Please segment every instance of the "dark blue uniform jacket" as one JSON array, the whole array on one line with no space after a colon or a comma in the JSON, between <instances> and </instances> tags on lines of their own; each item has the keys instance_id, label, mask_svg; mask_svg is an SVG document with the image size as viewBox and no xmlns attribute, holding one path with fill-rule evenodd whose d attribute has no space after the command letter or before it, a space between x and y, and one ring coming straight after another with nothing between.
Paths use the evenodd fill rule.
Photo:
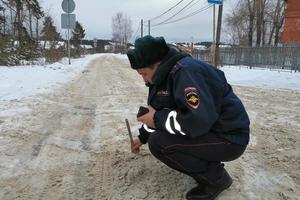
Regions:
<instances>
[{"instance_id":1,"label":"dark blue uniform jacket","mask_svg":"<svg viewBox=\"0 0 300 200\"><path fill-rule=\"evenodd\" d=\"M160 64L152 79L152 83L149 88L148 105L151 105L156 111L154 118L155 128L167 134L183 135L192 138L199 137L205 134L217 134L233 143L243 145L247 145L249 141L249 118L241 101L233 92L232 88L228 83L222 71L206 63L196 60L189 56L171 50ZM146 143L149 133L146 129L141 128L139 137L143 143Z\"/></svg>"}]
</instances>

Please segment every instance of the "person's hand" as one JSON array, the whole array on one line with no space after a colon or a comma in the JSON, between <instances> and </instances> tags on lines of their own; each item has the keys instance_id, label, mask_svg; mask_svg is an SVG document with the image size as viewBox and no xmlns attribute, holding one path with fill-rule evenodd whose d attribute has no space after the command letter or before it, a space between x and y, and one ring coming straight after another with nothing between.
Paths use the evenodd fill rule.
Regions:
<instances>
[{"instance_id":1,"label":"person's hand","mask_svg":"<svg viewBox=\"0 0 300 200\"><path fill-rule=\"evenodd\" d=\"M131 152L137 154L140 152L140 147L143 145L138 137L134 138L132 143L131 144Z\"/></svg>"},{"instance_id":2,"label":"person's hand","mask_svg":"<svg viewBox=\"0 0 300 200\"><path fill-rule=\"evenodd\" d=\"M154 122L153 118L154 120L154 115L156 111L153 107L149 106L149 108L148 106L149 112L144 115L141 116L137 118L137 121L141 122L145 124L150 128L155 128Z\"/></svg>"}]
</instances>

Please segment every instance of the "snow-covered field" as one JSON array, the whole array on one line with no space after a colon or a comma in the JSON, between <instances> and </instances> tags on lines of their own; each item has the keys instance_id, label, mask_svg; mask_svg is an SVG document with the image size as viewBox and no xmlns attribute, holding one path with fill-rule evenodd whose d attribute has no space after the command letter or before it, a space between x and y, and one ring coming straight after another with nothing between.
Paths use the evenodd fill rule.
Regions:
<instances>
[{"instance_id":1,"label":"snow-covered field","mask_svg":"<svg viewBox=\"0 0 300 200\"><path fill-rule=\"evenodd\" d=\"M130 154L128 137L124 119L128 118L132 126L133 134L137 135L137 130L140 125L135 119L137 108L146 103L147 91L141 78L130 68L126 56L111 54L97 54L74 60L69 66L67 59L51 65L39 66L0 67L0 199L110 199L114 200L141 199L149 200L156 199L184 199L185 192L195 185L193 180L166 167L153 158L145 146L139 155ZM221 68L236 92L241 98L249 114L251 122L251 141L244 155L236 161L226 163L226 167L235 180L231 188L220 195L220 199L258 200L263 199L299 199L300 173L300 73L277 71L228 66Z\"/></svg>"}]
</instances>

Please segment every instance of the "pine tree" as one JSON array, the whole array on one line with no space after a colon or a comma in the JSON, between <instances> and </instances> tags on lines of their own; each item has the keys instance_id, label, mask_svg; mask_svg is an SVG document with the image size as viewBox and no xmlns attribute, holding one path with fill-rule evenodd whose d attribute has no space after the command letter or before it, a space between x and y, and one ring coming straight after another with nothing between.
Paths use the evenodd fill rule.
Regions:
<instances>
[{"instance_id":1,"label":"pine tree","mask_svg":"<svg viewBox=\"0 0 300 200\"><path fill-rule=\"evenodd\" d=\"M85 31L82 26L78 21L76 21L75 28L72 32L71 43L76 48L72 49L72 55L76 57L78 57L82 54L84 49L80 46L82 42L82 40L85 36Z\"/></svg>"},{"instance_id":2,"label":"pine tree","mask_svg":"<svg viewBox=\"0 0 300 200\"><path fill-rule=\"evenodd\" d=\"M60 34L56 31L56 28L53 23L53 19L49 16L46 16L45 19L41 33L42 33L42 39L45 40L44 46L45 52L46 61L51 63L54 62L55 62L62 58L63 54L63 49L61 48L56 48L56 46L61 38ZM46 43L49 43L50 47L46 49L45 50Z\"/></svg>"},{"instance_id":3,"label":"pine tree","mask_svg":"<svg viewBox=\"0 0 300 200\"><path fill-rule=\"evenodd\" d=\"M85 35L85 31L82 26L78 21L76 21L75 28L72 32L73 36L71 38L71 42L75 47L79 47L81 43L82 39L84 39Z\"/></svg>"},{"instance_id":4,"label":"pine tree","mask_svg":"<svg viewBox=\"0 0 300 200\"><path fill-rule=\"evenodd\" d=\"M46 41L45 42L44 46L45 48L46 42L49 42L50 44L50 49L53 49L60 39L61 38L59 33L57 31L55 26L54 25L53 20L50 16L46 16L43 24L43 28L41 32L42 34L42 39Z\"/></svg>"},{"instance_id":5,"label":"pine tree","mask_svg":"<svg viewBox=\"0 0 300 200\"><path fill-rule=\"evenodd\" d=\"M38 1L36 0L26 0L26 6L28 10L29 14L29 32L31 37L33 37L32 22L32 17L34 17L38 20L42 17L44 16L44 12L43 12L41 7Z\"/></svg>"},{"instance_id":6,"label":"pine tree","mask_svg":"<svg viewBox=\"0 0 300 200\"><path fill-rule=\"evenodd\" d=\"M38 50L38 33L35 41L32 32L32 17L39 19L43 17L43 13L42 9L39 4L38 0L0 0L0 32L2 38L1 45L6 45L2 47L1 54L6 54L5 58L9 64L18 64L22 60L32 60L40 56L40 52L42 52ZM36 30L38 27L36 24ZM9 51L6 50L9 49Z\"/></svg>"}]
</instances>

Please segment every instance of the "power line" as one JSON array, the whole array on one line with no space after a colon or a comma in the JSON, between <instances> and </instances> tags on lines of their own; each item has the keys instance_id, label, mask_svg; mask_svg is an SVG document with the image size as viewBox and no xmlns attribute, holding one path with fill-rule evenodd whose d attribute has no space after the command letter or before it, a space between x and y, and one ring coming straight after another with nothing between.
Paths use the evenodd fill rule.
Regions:
<instances>
[{"instance_id":1,"label":"power line","mask_svg":"<svg viewBox=\"0 0 300 200\"><path fill-rule=\"evenodd\" d=\"M203 5L205 4L207 0L197 0L197 1L192 4L190 4L187 8L186 6L185 11L184 9L182 13L186 13L184 12L188 10L197 4L202 1L205 1L201 3L205 3Z\"/></svg>"},{"instance_id":2,"label":"power line","mask_svg":"<svg viewBox=\"0 0 300 200\"><path fill-rule=\"evenodd\" d=\"M157 26L162 24L168 21L173 18L185 9L187 8L185 7L187 7L195 0L191 0L190 2L177 12L170 17L163 21L159 23L152 25L153 26Z\"/></svg>"},{"instance_id":3,"label":"power line","mask_svg":"<svg viewBox=\"0 0 300 200\"><path fill-rule=\"evenodd\" d=\"M212 5L208 5L204 7L189 14L185 16L172 21L170 21L163 23L155 25L153 25L153 27L160 26L158 25L163 25L177 22L182 20L193 16L208 9L212 7Z\"/></svg>"},{"instance_id":4,"label":"power line","mask_svg":"<svg viewBox=\"0 0 300 200\"><path fill-rule=\"evenodd\" d=\"M196 4L200 2L200 1L204 1L205 4L206 0L199 0L195 2L186 8L186 10L190 9L192 7Z\"/></svg>"},{"instance_id":5,"label":"power line","mask_svg":"<svg viewBox=\"0 0 300 200\"><path fill-rule=\"evenodd\" d=\"M138 26L138 27L135 33L136 34L134 34L132 39L135 39L137 36L141 26L140 22Z\"/></svg>"},{"instance_id":6,"label":"power line","mask_svg":"<svg viewBox=\"0 0 300 200\"><path fill-rule=\"evenodd\" d=\"M194 3L189 5L182 13L182 14L186 12L184 11L186 11L193 7L200 2L203 1L201 5L202 6L207 5L207 0L199 0L195 2Z\"/></svg>"},{"instance_id":7,"label":"power line","mask_svg":"<svg viewBox=\"0 0 300 200\"><path fill-rule=\"evenodd\" d=\"M163 25L172 23L177 22L182 20L193 16L210 8L213 5L207 5L203 7L184 16L180 18L176 19L172 21L168 21L166 20L157 24L156 24L151 27L156 27L160 25Z\"/></svg>"},{"instance_id":8,"label":"power line","mask_svg":"<svg viewBox=\"0 0 300 200\"><path fill-rule=\"evenodd\" d=\"M161 14L157 16L152 18L152 19L149 20L152 21L159 18L167 13L177 6L185 0L180 0L180 1L170 8Z\"/></svg>"}]
</instances>

